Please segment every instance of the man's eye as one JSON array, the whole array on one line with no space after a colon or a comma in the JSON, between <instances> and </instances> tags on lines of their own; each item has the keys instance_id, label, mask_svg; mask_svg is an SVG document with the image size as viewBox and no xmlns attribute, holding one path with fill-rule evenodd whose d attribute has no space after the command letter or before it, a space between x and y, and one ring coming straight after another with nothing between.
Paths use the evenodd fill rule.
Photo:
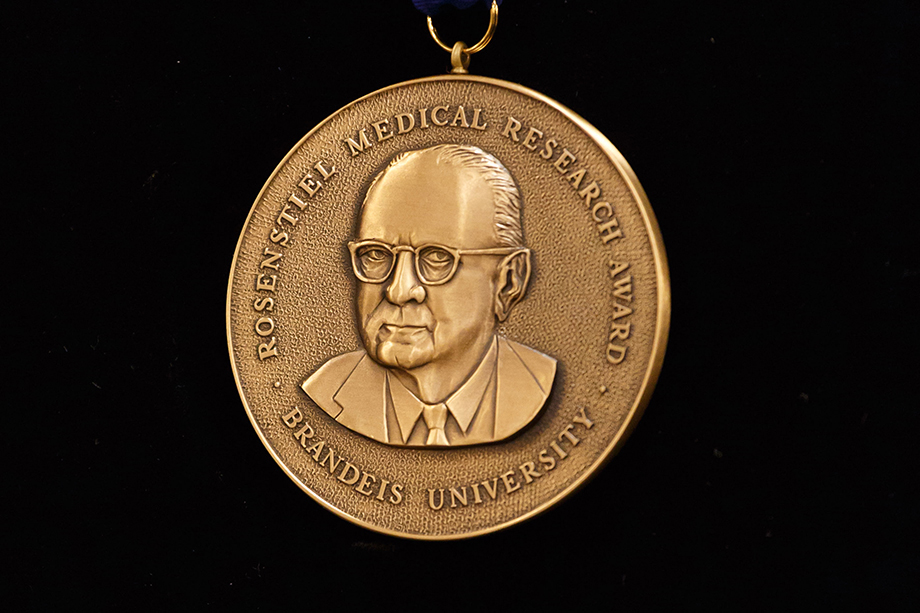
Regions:
<instances>
[{"instance_id":1,"label":"man's eye","mask_svg":"<svg viewBox=\"0 0 920 613\"><path fill-rule=\"evenodd\" d=\"M437 282L445 280L453 271L454 263L454 259L452 254L442 249L432 247L424 249L419 253L419 263L418 261L419 272L424 279L430 282Z\"/></svg>"},{"instance_id":2,"label":"man's eye","mask_svg":"<svg viewBox=\"0 0 920 613\"><path fill-rule=\"evenodd\" d=\"M385 261L388 259L389 255L385 250L377 248L373 248L362 251L361 258L370 263L377 263Z\"/></svg>"},{"instance_id":3,"label":"man's eye","mask_svg":"<svg viewBox=\"0 0 920 613\"><path fill-rule=\"evenodd\" d=\"M452 255L444 250L431 248L424 250L421 255L422 259L427 263L433 265L444 265L452 263Z\"/></svg>"}]
</instances>

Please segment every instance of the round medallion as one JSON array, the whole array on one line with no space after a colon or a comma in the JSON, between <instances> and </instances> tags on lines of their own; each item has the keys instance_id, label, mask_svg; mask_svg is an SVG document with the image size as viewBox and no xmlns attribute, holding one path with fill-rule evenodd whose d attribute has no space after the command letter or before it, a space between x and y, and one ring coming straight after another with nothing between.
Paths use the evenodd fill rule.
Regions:
<instances>
[{"instance_id":1,"label":"round medallion","mask_svg":"<svg viewBox=\"0 0 920 613\"><path fill-rule=\"evenodd\" d=\"M663 359L670 311L668 271L660 234L647 198L625 160L602 134L563 105L519 85L483 77L449 75L405 82L377 91L337 111L303 138L284 159L258 195L241 234L230 275L227 320L231 361L243 403L256 431L275 460L306 493L342 517L383 533L419 539L463 538L493 531L532 516L569 494L619 448L647 405Z\"/></svg>"}]
</instances>

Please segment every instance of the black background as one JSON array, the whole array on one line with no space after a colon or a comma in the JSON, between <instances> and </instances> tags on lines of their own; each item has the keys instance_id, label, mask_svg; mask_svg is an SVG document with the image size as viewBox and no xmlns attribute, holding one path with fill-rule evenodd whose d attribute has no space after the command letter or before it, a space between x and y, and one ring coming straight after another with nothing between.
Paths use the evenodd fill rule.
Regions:
<instances>
[{"instance_id":1,"label":"black background","mask_svg":"<svg viewBox=\"0 0 920 613\"><path fill-rule=\"evenodd\" d=\"M662 227L672 272L673 318L667 358L652 404L623 451L587 487L539 518L492 535L461 542L421 543L386 537L354 526L325 511L291 483L262 447L241 406L227 356L224 319L227 275L240 229L253 200L278 161L316 123L351 100L391 83L445 71L449 57L435 47L410 0L366 2L198 2L40 3L5 16L2 31L5 239L8 370L4 425L3 600L18 609L164 610L168 607L337 610L359 605L440 608L784 610L812 607L907 609L916 604L920 569L917 453L920 409L917 316L920 305L916 53L920 8L906 1L718 2L508 0L494 43L472 61L472 72L525 84L562 102L592 122L625 154L646 188ZM485 26L482 7L437 20L446 39L476 39Z\"/></svg>"}]
</instances>

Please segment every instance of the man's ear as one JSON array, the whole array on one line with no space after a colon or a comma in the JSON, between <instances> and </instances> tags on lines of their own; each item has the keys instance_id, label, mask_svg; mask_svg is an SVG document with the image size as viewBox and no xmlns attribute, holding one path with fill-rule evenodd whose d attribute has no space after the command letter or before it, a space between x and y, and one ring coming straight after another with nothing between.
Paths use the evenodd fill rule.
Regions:
<instances>
[{"instance_id":1,"label":"man's ear","mask_svg":"<svg viewBox=\"0 0 920 613\"><path fill-rule=\"evenodd\" d=\"M529 280L531 272L530 250L524 248L508 256L503 260L499 269L494 308L497 319L502 322L507 318L513 308L524 296Z\"/></svg>"}]
</instances>

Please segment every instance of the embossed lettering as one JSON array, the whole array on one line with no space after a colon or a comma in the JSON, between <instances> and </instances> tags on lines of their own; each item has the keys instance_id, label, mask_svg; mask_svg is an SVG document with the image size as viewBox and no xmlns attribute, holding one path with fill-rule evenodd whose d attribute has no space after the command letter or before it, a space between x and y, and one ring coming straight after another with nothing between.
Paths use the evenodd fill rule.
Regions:
<instances>
[{"instance_id":1,"label":"embossed lettering","mask_svg":"<svg viewBox=\"0 0 920 613\"><path fill-rule=\"evenodd\" d=\"M497 494L497 485L498 477L492 479L491 485L488 481L483 481L482 484L491 498L494 500Z\"/></svg>"},{"instance_id":2,"label":"embossed lettering","mask_svg":"<svg viewBox=\"0 0 920 613\"><path fill-rule=\"evenodd\" d=\"M540 462L545 466L545 470L549 471L554 469L556 465L556 459L549 455L547 449L543 449L539 454L539 458Z\"/></svg>"},{"instance_id":3,"label":"embossed lettering","mask_svg":"<svg viewBox=\"0 0 920 613\"><path fill-rule=\"evenodd\" d=\"M298 431L293 434L294 438L300 441L302 447L306 448L307 444L307 440L314 436L314 430L310 425L305 423L302 428Z\"/></svg>"},{"instance_id":4,"label":"embossed lettering","mask_svg":"<svg viewBox=\"0 0 920 613\"><path fill-rule=\"evenodd\" d=\"M437 106L432 109L431 116L431 122L435 125L439 126L443 126L447 125L448 121L445 117L443 120L438 118L438 113L441 112L447 113L448 109L448 106Z\"/></svg>"},{"instance_id":5,"label":"embossed lettering","mask_svg":"<svg viewBox=\"0 0 920 613\"><path fill-rule=\"evenodd\" d=\"M591 206L591 201L601 196L601 190L596 181L592 181L589 185L578 192L579 197L584 198L586 206ZM595 219L595 221L600 221L599 219Z\"/></svg>"},{"instance_id":6,"label":"embossed lettering","mask_svg":"<svg viewBox=\"0 0 920 613\"><path fill-rule=\"evenodd\" d=\"M597 202L592 208L592 217L595 222L601 223L613 217L613 207L607 202ZM598 214L602 211L606 211L603 216Z\"/></svg>"},{"instance_id":7,"label":"embossed lettering","mask_svg":"<svg viewBox=\"0 0 920 613\"><path fill-rule=\"evenodd\" d=\"M372 497L379 501L398 505L403 499L402 486L368 472L351 463L338 454L322 440L314 440L315 430L304 421L305 417L301 409L293 407L290 411L280 416L283 424L292 430L293 437L298 441L306 454L328 470L330 476L347 485L363 496ZM320 459L324 449L328 450L321 462ZM388 486L390 489L390 497L386 496ZM299 426L299 430L293 432Z\"/></svg>"},{"instance_id":8,"label":"embossed lettering","mask_svg":"<svg viewBox=\"0 0 920 613\"><path fill-rule=\"evenodd\" d=\"M397 127L397 133L402 134L407 133L413 129L415 125L415 119L413 114L407 113L404 113L396 115Z\"/></svg>"},{"instance_id":9,"label":"embossed lettering","mask_svg":"<svg viewBox=\"0 0 920 613\"><path fill-rule=\"evenodd\" d=\"M606 244L612 240L622 237L622 232L618 227L618 221L616 218L612 218L607 222L603 224L598 224L597 228L601 235L602 240Z\"/></svg>"},{"instance_id":10,"label":"embossed lettering","mask_svg":"<svg viewBox=\"0 0 920 613\"><path fill-rule=\"evenodd\" d=\"M295 407L292 411L282 417L283 423L288 427L293 429L298 423L304 419L304 417L300 409Z\"/></svg>"},{"instance_id":11,"label":"embossed lettering","mask_svg":"<svg viewBox=\"0 0 920 613\"><path fill-rule=\"evenodd\" d=\"M389 139L393 137L395 133L388 132L389 126L389 122L388 118L383 120L379 121L372 124L376 134L378 143Z\"/></svg>"},{"instance_id":12,"label":"embossed lettering","mask_svg":"<svg viewBox=\"0 0 920 613\"><path fill-rule=\"evenodd\" d=\"M273 319L269 317L261 317L256 322L254 327L256 332L259 336L266 337L272 334L275 325Z\"/></svg>"},{"instance_id":13,"label":"embossed lettering","mask_svg":"<svg viewBox=\"0 0 920 613\"><path fill-rule=\"evenodd\" d=\"M262 298L257 298L254 302L253 306L256 311L261 312L264 310L273 311L274 303L274 299L270 297L264 297Z\"/></svg>"},{"instance_id":14,"label":"embossed lettering","mask_svg":"<svg viewBox=\"0 0 920 613\"><path fill-rule=\"evenodd\" d=\"M373 492L372 490L368 489L371 486L376 482L376 478L374 476L362 471L362 474L360 482L355 489L360 493L369 497Z\"/></svg>"},{"instance_id":15,"label":"embossed lettering","mask_svg":"<svg viewBox=\"0 0 920 613\"><path fill-rule=\"evenodd\" d=\"M289 246L289 241L290 237L288 233L280 230L276 228L272 228L270 236L270 240L274 243L285 247Z\"/></svg>"},{"instance_id":16,"label":"embossed lettering","mask_svg":"<svg viewBox=\"0 0 920 613\"><path fill-rule=\"evenodd\" d=\"M584 425L586 429L590 429L594 426L594 421L588 418L586 414L586 409L583 407L578 409L578 414L573 418L573 422Z\"/></svg>"},{"instance_id":17,"label":"embossed lettering","mask_svg":"<svg viewBox=\"0 0 920 613\"><path fill-rule=\"evenodd\" d=\"M607 348L606 355L608 362L615 365L622 363L625 358L627 348L623 346L609 343Z\"/></svg>"},{"instance_id":18,"label":"embossed lettering","mask_svg":"<svg viewBox=\"0 0 920 613\"><path fill-rule=\"evenodd\" d=\"M611 260L607 263L611 270L609 272L611 278L615 278L619 274L623 272L629 268L629 263L621 263Z\"/></svg>"},{"instance_id":19,"label":"embossed lettering","mask_svg":"<svg viewBox=\"0 0 920 613\"><path fill-rule=\"evenodd\" d=\"M615 320L628 315L634 311L629 307L625 306L615 302L614 305L614 311L612 317L613 320Z\"/></svg>"},{"instance_id":20,"label":"embossed lettering","mask_svg":"<svg viewBox=\"0 0 920 613\"><path fill-rule=\"evenodd\" d=\"M353 138L348 138L346 142L351 152L352 157L356 156L367 148L371 147L372 145L367 136L365 129L361 129L358 134L358 139L357 143Z\"/></svg>"},{"instance_id":21,"label":"embossed lettering","mask_svg":"<svg viewBox=\"0 0 920 613\"><path fill-rule=\"evenodd\" d=\"M325 445L324 441L320 440L315 443L306 449L307 453L313 457L315 461L319 461L319 457Z\"/></svg>"},{"instance_id":22,"label":"embossed lettering","mask_svg":"<svg viewBox=\"0 0 920 613\"><path fill-rule=\"evenodd\" d=\"M255 289L258 291L276 291L277 277L275 274L268 277L264 274L259 274L256 280L256 285Z\"/></svg>"},{"instance_id":23,"label":"embossed lettering","mask_svg":"<svg viewBox=\"0 0 920 613\"><path fill-rule=\"evenodd\" d=\"M573 172L566 176L566 180L573 185L573 187L577 189L580 185L586 173L586 169L582 169Z\"/></svg>"},{"instance_id":24,"label":"embossed lettering","mask_svg":"<svg viewBox=\"0 0 920 613\"><path fill-rule=\"evenodd\" d=\"M519 142L518 132L519 132L522 126L521 122L509 116L505 127L502 132L502 135L511 138L515 142Z\"/></svg>"},{"instance_id":25,"label":"embossed lettering","mask_svg":"<svg viewBox=\"0 0 920 613\"><path fill-rule=\"evenodd\" d=\"M292 226L297 223L298 219L292 215L287 212L290 210L290 203L285 203L280 213L276 220L279 225L284 221Z\"/></svg>"},{"instance_id":26,"label":"embossed lettering","mask_svg":"<svg viewBox=\"0 0 920 613\"><path fill-rule=\"evenodd\" d=\"M323 161L319 161L314 164L314 169L321 173L323 180L328 180L331 176L337 172L335 166L332 166L330 170L327 171L323 165Z\"/></svg>"},{"instance_id":27,"label":"embossed lettering","mask_svg":"<svg viewBox=\"0 0 920 613\"><path fill-rule=\"evenodd\" d=\"M535 470L535 462L529 461L519 467L522 474L526 483L531 483L536 478L542 477L542 474Z\"/></svg>"},{"instance_id":28,"label":"embossed lettering","mask_svg":"<svg viewBox=\"0 0 920 613\"><path fill-rule=\"evenodd\" d=\"M268 259L264 260L260 263L260 268L264 268L268 267L278 271L279 265L275 263L282 257L282 253L275 252L266 247L263 252L263 255L270 256Z\"/></svg>"},{"instance_id":29,"label":"embossed lettering","mask_svg":"<svg viewBox=\"0 0 920 613\"><path fill-rule=\"evenodd\" d=\"M458 500L463 506L468 506L467 497L466 486L462 486L461 490L457 490L456 488L452 487L448 490L451 496L451 507L456 508Z\"/></svg>"},{"instance_id":30,"label":"embossed lettering","mask_svg":"<svg viewBox=\"0 0 920 613\"><path fill-rule=\"evenodd\" d=\"M509 494L521 488L521 484L515 482L513 476L515 471L508 471L500 476L505 486L506 492Z\"/></svg>"},{"instance_id":31,"label":"embossed lettering","mask_svg":"<svg viewBox=\"0 0 920 613\"><path fill-rule=\"evenodd\" d=\"M631 324L628 322L624 324L612 324L608 340L611 341L618 339L623 341L629 337Z\"/></svg>"},{"instance_id":32,"label":"embossed lettering","mask_svg":"<svg viewBox=\"0 0 920 613\"><path fill-rule=\"evenodd\" d=\"M334 474L339 464L342 460L341 455L336 459L334 451L330 446L327 454L320 463L321 466L325 466L328 459L329 463L328 469L330 474Z\"/></svg>"},{"instance_id":33,"label":"embossed lettering","mask_svg":"<svg viewBox=\"0 0 920 613\"><path fill-rule=\"evenodd\" d=\"M359 479L361 475L361 471L355 466L349 462L345 461L342 472L337 477L339 481L348 485L354 485ZM353 470L354 474L353 477L347 474Z\"/></svg>"},{"instance_id":34,"label":"embossed lettering","mask_svg":"<svg viewBox=\"0 0 920 613\"><path fill-rule=\"evenodd\" d=\"M566 459L569 455L557 441L562 441L573 448L585 440L573 434L577 426L583 427L585 432L593 428L595 422L589 417L585 408L580 406L573 416L571 422L562 429L548 447L541 450L533 461L527 461L520 464L516 470L509 470L490 480L484 480L480 482L436 489L429 489L429 506L436 510L444 508L454 509L474 505L485 504L498 498L498 483L500 479L503 486L502 495L509 495L535 482L557 467L558 463ZM484 486L487 496L481 495ZM472 490L472 502L470 501L469 490ZM449 505L445 498L450 495Z\"/></svg>"},{"instance_id":35,"label":"embossed lettering","mask_svg":"<svg viewBox=\"0 0 920 613\"><path fill-rule=\"evenodd\" d=\"M260 361L264 360L270 357L278 357L278 351L276 345L276 341L275 337L272 337L269 342L259 344L257 350Z\"/></svg>"},{"instance_id":36,"label":"embossed lettering","mask_svg":"<svg viewBox=\"0 0 920 613\"><path fill-rule=\"evenodd\" d=\"M481 504L482 501L479 490L479 484L475 483L471 485L473 491L474 501L475 504Z\"/></svg>"},{"instance_id":37,"label":"embossed lettering","mask_svg":"<svg viewBox=\"0 0 920 613\"><path fill-rule=\"evenodd\" d=\"M298 185L302 189L307 193L308 197L312 198L322 187L322 183L321 183L308 174Z\"/></svg>"},{"instance_id":38,"label":"embossed lettering","mask_svg":"<svg viewBox=\"0 0 920 613\"><path fill-rule=\"evenodd\" d=\"M563 148L563 152L557 159L553 165L560 174L564 174L570 164L574 162L578 159L566 148Z\"/></svg>"},{"instance_id":39,"label":"embossed lettering","mask_svg":"<svg viewBox=\"0 0 920 613\"><path fill-rule=\"evenodd\" d=\"M536 150L537 146L536 141L544 136L543 132L533 127L530 127L528 132L522 143L523 146L531 150Z\"/></svg>"},{"instance_id":40,"label":"embossed lettering","mask_svg":"<svg viewBox=\"0 0 920 613\"><path fill-rule=\"evenodd\" d=\"M564 459L568 457L568 454L564 451L561 448L554 440L548 445L556 452L560 459Z\"/></svg>"},{"instance_id":41,"label":"embossed lettering","mask_svg":"<svg viewBox=\"0 0 920 613\"><path fill-rule=\"evenodd\" d=\"M478 130L484 130L488 127L486 123L479 123L482 109L475 108L472 122L471 127Z\"/></svg>"},{"instance_id":42,"label":"embossed lettering","mask_svg":"<svg viewBox=\"0 0 920 613\"><path fill-rule=\"evenodd\" d=\"M432 489L428 489L428 497L429 507L434 510L440 510L443 506L443 496L444 490L440 488L436 490ZM434 496L435 491L437 491L439 496L437 505L435 505Z\"/></svg>"},{"instance_id":43,"label":"embossed lettering","mask_svg":"<svg viewBox=\"0 0 920 613\"><path fill-rule=\"evenodd\" d=\"M614 289L613 293L615 297L623 300L629 303L632 301L632 291L631 276L626 276L614 281Z\"/></svg>"},{"instance_id":44,"label":"embossed lettering","mask_svg":"<svg viewBox=\"0 0 920 613\"><path fill-rule=\"evenodd\" d=\"M459 125L465 128L471 127L466 118L465 113L463 106L458 106L457 112L453 120L450 125L453 127L457 127L459 122Z\"/></svg>"},{"instance_id":45,"label":"embossed lettering","mask_svg":"<svg viewBox=\"0 0 920 613\"><path fill-rule=\"evenodd\" d=\"M299 208L302 212L306 209L307 203L299 198L297 195L292 193L288 198L288 202L293 204Z\"/></svg>"},{"instance_id":46,"label":"embossed lettering","mask_svg":"<svg viewBox=\"0 0 920 613\"><path fill-rule=\"evenodd\" d=\"M558 436L560 442L564 436L566 438L571 442L573 446L577 446L580 440L571 433L574 428L573 424L568 424Z\"/></svg>"},{"instance_id":47,"label":"embossed lettering","mask_svg":"<svg viewBox=\"0 0 920 613\"><path fill-rule=\"evenodd\" d=\"M546 142L543 149L541 150L540 155L543 159L548 160L554 155L554 148L559 144L557 140L553 138L549 138Z\"/></svg>"}]
</instances>

